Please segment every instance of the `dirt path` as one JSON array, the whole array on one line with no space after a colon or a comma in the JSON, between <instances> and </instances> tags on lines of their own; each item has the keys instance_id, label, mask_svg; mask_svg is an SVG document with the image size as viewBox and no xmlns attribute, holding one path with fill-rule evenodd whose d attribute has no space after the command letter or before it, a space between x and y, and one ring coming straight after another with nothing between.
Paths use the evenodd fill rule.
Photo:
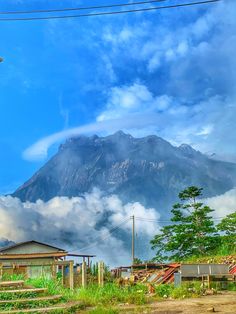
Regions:
<instances>
[{"instance_id":1,"label":"dirt path","mask_svg":"<svg viewBox=\"0 0 236 314\"><path fill-rule=\"evenodd\" d=\"M169 314L202 314L214 312L224 314L236 314L236 292L226 292L228 293L217 294L219 295L207 296L193 299L175 300L171 300L156 302L143 307L127 306L120 306L119 309L120 313L136 313Z\"/></svg>"}]
</instances>

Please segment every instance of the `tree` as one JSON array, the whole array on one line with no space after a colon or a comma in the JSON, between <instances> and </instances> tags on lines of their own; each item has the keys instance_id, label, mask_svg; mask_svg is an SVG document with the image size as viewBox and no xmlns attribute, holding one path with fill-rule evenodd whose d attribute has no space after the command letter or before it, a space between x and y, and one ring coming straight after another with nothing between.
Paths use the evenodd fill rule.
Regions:
<instances>
[{"instance_id":1,"label":"tree","mask_svg":"<svg viewBox=\"0 0 236 314\"><path fill-rule=\"evenodd\" d=\"M223 245L228 251L229 252L235 251L236 247L236 211L233 213L228 215L224 218L222 220L217 226L217 229L222 232L223 232L222 241L221 241Z\"/></svg>"},{"instance_id":2,"label":"tree","mask_svg":"<svg viewBox=\"0 0 236 314\"><path fill-rule=\"evenodd\" d=\"M183 202L173 205L172 211L172 216L171 220L173 224L163 227L158 235L157 234L151 242L153 249L157 250L155 259L159 261L168 260L180 260L195 255L205 255L212 251L217 247L219 238L212 218L209 214L214 211L209 207L200 202L196 199L202 195L202 188L191 186L179 193L179 199Z\"/></svg>"},{"instance_id":3,"label":"tree","mask_svg":"<svg viewBox=\"0 0 236 314\"><path fill-rule=\"evenodd\" d=\"M219 231L221 231L225 232L226 235L231 236L236 236L236 211L233 213L228 215L224 218L222 220L218 225L217 227Z\"/></svg>"},{"instance_id":4,"label":"tree","mask_svg":"<svg viewBox=\"0 0 236 314\"><path fill-rule=\"evenodd\" d=\"M135 257L134 260L134 264L141 264L144 262L139 258Z\"/></svg>"}]
</instances>

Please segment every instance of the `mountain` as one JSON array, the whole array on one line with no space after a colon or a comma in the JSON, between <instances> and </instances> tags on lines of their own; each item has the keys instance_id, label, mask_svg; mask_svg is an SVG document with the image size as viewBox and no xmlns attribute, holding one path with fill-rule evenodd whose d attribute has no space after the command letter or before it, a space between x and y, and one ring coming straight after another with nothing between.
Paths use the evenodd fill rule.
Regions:
<instances>
[{"instance_id":1,"label":"mountain","mask_svg":"<svg viewBox=\"0 0 236 314\"><path fill-rule=\"evenodd\" d=\"M212 196L223 193L232 188L236 185L236 164L214 160L185 144L178 147L173 146L163 139L154 135L141 138L135 138L121 131L106 137L99 137L95 135L90 137L82 136L70 139L60 146L57 154L53 157L23 185L12 194L24 201L35 201L39 199L46 201L56 196L78 196L90 191L96 187L108 194L115 193L125 202L138 201L147 206L153 206L159 210L166 210L176 199L179 192L188 186L193 185L204 187L204 196Z\"/></svg>"}]
</instances>

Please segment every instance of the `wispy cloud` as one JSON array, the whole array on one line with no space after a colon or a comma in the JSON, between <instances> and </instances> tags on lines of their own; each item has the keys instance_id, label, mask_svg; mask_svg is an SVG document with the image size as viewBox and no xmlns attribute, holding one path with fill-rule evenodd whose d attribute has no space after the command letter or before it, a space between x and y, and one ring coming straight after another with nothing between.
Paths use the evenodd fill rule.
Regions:
<instances>
[{"instance_id":1,"label":"wispy cloud","mask_svg":"<svg viewBox=\"0 0 236 314\"><path fill-rule=\"evenodd\" d=\"M118 119L112 119L100 122L97 122L78 127L72 128L58 132L43 138L32 145L23 152L23 158L30 160L38 160L43 159L47 157L48 150L53 144L58 143L68 138L75 137L84 134L91 134L105 132L112 132L121 129L137 128L138 129L150 125L155 125L161 118L157 115L152 115L148 113L142 113L144 114L128 115L124 116Z\"/></svg>"},{"instance_id":2,"label":"wispy cloud","mask_svg":"<svg viewBox=\"0 0 236 314\"><path fill-rule=\"evenodd\" d=\"M61 131L48 136L38 141L24 151L22 156L27 160L36 160L45 159L48 153L48 149L55 143L59 143L68 138L80 135L103 134L107 134L121 129L135 136L139 137L151 134L156 134L168 140L174 145L178 145L186 143L203 152L210 153L216 153L218 158L220 158L233 160L236 154L236 150L232 143L236 141L236 134L231 131L235 126L236 106L231 99L218 96L214 96L200 102L188 104L180 101L176 98L166 95L158 96L154 96L145 85L137 82L132 85L112 88L109 93L106 108L97 117L97 122ZM228 138L224 136L228 132ZM222 110L224 114L222 117Z\"/></svg>"}]
</instances>

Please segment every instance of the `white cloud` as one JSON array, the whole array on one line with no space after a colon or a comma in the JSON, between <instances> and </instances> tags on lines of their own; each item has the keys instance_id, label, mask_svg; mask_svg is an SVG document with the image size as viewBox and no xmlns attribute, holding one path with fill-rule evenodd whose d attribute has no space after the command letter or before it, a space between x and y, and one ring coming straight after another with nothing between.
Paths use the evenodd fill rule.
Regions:
<instances>
[{"instance_id":1,"label":"white cloud","mask_svg":"<svg viewBox=\"0 0 236 314\"><path fill-rule=\"evenodd\" d=\"M142 111L146 109L148 105L153 105L153 100L154 102L153 96L146 86L138 83L133 83L135 84L129 86L115 87L110 90L108 97L107 108L97 117L97 121L101 121L108 120L114 118L119 118L122 116L133 113Z\"/></svg>"},{"instance_id":2,"label":"white cloud","mask_svg":"<svg viewBox=\"0 0 236 314\"><path fill-rule=\"evenodd\" d=\"M101 36L96 38L97 34L93 29L83 33L83 46L96 47L101 67L97 72L104 77L109 77L109 84L102 88L107 98L102 110L96 116L97 123L87 125L57 133L44 138L33 145L24 152L24 157L31 160L46 157L48 148L55 143L62 141L67 138L81 134L101 133L109 133L122 129L140 137L152 133L161 136L176 145L187 143L204 152L210 152L229 160L235 160L236 152L235 144L236 100L235 96L236 68L234 53L236 47L235 26L236 28L235 1L226 1L213 6L209 6L207 10L197 14L190 15L188 20L184 23L175 23L165 17L166 12L157 22L150 19L141 19L131 23L124 18L123 23L106 23L103 27ZM82 41L75 41L73 36L70 40L73 48ZM132 69L132 75L124 73L127 68Z\"/></svg>"},{"instance_id":3,"label":"white cloud","mask_svg":"<svg viewBox=\"0 0 236 314\"><path fill-rule=\"evenodd\" d=\"M144 113L128 114L120 118L101 121L65 130L52 134L41 139L36 142L25 150L22 155L24 159L32 161L37 160L41 160L47 158L48 150L53 144L58 143L68 138L72 138L82 134L87 134L102 133L110 133L122 129L133 129L131 128L140 129L151 125L155 125L158 121L160 117L152 113L146 112Z\"/></svg>"},{"instance_id":4,"label":"white cloud","mask_svg":"<svg viewBox=\"0 0 236 314\"><path fill-rule=\"evenodd\" d=\"M23 203L19 199L8 196L4 196L0 197L0 222L1 238L16 242L35 239L39 241L51 243L72 250L84 248L83 253L92 253L97 255L98 259L103 259L108 263L117 265L130 262L129 240L131 233L131 221L121 224L122 221L127 220L133 215L155 219L159 219L160 215L152 208L146 208L139 203L133 203L123 204L121 200L116 195L104 196L101 191L94 189L92 193L87 193L82 197L56 197L47 202L39 200L35 203L27 202ZM157 222L144 222L137 221L136 226L136 231L144 235L142 240L144 246L146 245L144 256L150 254L149 240L158 232L159 226ZM112 227L120 224L120 230L113 233L109 231Z\"/></svg>"},{"instance_id":5,"label":"white cloud","mask_svg":"<svg viewBox=\"0 0 236 314\"><path fill-rule=\"evenodd\" d=\"M200 135L207 136L212 133L213 129L214 129L213 125L205 125L207 126L203 126L201 130L197 133L196 134L196 135Z\"/></svg>"},{"instance_id":6,"label":"white cloud","mask_svg":"<svg viewBox=\"0 0 236 314\"><path fill-rule=\"evenodd\" d=\"M166 95L156 96L143 84L135 82L134 84L112 88L108 94L108 98L106 108L97 116L97 122L75 128L65 130L51 135L40 140L24 151L23 155L25 159L32 160L46 158L49 147L54 144L62 141L67 138L74 137L83 134L91 134L98 133L107 134L121 129L134 135L139 137L151 134L157 134L177 146L183 143L190 144L195 148L203 152L213 152L222 157L222 151L225 156L236 156L235 146L231 146L236 140L236 133L231 131L235 127L236 107L235 102L228 97L212 96L205 100L188 105L176 98ZM227 138L224 134L228 134Z\"/></svg>"},{"instance_id":7,"label":"white cloud","mask_svg":"<svg viewBox=\"0 0 236 314\"><path fill-rule=\"evenodd\" d=\"M236 108L235 102L229 97L223 97L218 95L210 96L205 100L202 100L195 103L188 104L176 98L166 95L156 96L144 85L136 82L133 84L112 88L108 96L108 100L105 110L96 118L100 121L105 121L111 119L111 117L121 118L128 114L140 114L148 112L150 116L155 115L159 117L156 121L156 125L146 123L143 127L133 128L127 124L125 130L135 136L143 136L149 134L156 134L168 140L175 145L179 145L183 143L187 143L204 152L211 151L221 155L223 150L228 155L232 155L236 154L235 147L231 145L236 141L236 133L231 131L235 126ZM224 137L227 132L228 136Z\"/></svg>"},{"instance_id":8,"label":"white cloud","mask_svg":"<svg viewBox=\"0 0 236 314\"><path fill-rule=\"evenodd\" d=\"M221 195L216 196L211 198L204 199L204 203L205 203L209 206L215 210L215 212L213 212L213 216L216 218L221 218L236 211L236 188L230 190L225 193Z\"/></svg>"}]
</instances>

